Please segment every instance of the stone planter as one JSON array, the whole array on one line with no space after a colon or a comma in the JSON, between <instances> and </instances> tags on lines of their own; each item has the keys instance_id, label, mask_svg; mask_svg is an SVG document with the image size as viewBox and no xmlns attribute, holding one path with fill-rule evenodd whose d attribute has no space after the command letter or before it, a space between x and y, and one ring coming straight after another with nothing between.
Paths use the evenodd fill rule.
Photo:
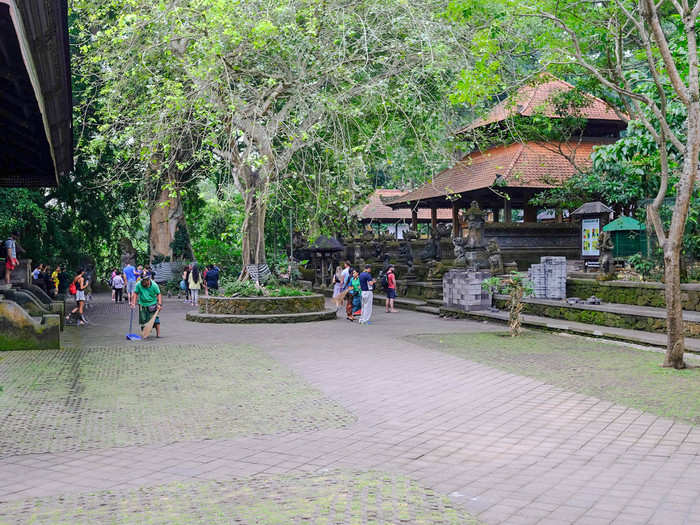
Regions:
<instances>
[{"instance_id":1,"label":"stone planter","mask_svg":"<svg viewBox=\"0 0 700 525\"><path fill-rule=\"evenodd\" d=\"M204 297L200 298L199 310L187 313L187 320L199 322L220 323L280 323L303 322L330 319L336 318L335 309L325 309L325 297L321 295L308 295L309 296L273 297Z\"/></svg>"}]
</instances>

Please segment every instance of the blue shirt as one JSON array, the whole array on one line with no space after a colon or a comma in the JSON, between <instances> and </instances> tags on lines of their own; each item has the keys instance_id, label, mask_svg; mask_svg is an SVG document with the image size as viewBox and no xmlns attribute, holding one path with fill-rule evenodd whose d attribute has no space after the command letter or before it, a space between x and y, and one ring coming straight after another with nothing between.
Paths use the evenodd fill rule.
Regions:
<instances>
[{"instance_id":1,"label":"blue shirt","mask_svg":"<svg viewBox=\"0 0 700 525\"><path fill-rule=\"evenodd\" d=\"M127 279L127 281L136 281L136 275L135 268L131 265L127 265L123 270L125 275Z\"/></svg>"},{"instance_id":2,"label":"blue shirt","mask_svg":"<svg viewBox=\"0 0 700 525\"><path fill-rule=\"evenodd\" d=\"M359 274L360 287L362 291L370 291L369 285L369 281L371 281L372 277L370 273L365 271Z\"/></svg>"}]
</instances>

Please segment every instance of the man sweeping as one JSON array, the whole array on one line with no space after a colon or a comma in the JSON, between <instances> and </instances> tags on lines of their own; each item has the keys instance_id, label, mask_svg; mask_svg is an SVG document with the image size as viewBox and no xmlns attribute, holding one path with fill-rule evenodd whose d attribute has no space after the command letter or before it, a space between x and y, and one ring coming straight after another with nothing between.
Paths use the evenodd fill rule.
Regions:
<instances>
[{"instance_id":1,"label":"man sweeping","mask_svg":"<svg viewBox=\"0 0 700 525\"><path fill-rule=\"evenodd\" d=\"M138 297L139 313L139 321L142 332L155 315L154 325L156 330L156 337L160 337L160 321L157 313L162 309L162 297L161 292L157 283L153 282L150 274L145 273L142 278L136 285L130 301L131 307L135 309ZM143 333L144 338L150 334L150 329L147 333Z\"/></svg>"}]
</instances>

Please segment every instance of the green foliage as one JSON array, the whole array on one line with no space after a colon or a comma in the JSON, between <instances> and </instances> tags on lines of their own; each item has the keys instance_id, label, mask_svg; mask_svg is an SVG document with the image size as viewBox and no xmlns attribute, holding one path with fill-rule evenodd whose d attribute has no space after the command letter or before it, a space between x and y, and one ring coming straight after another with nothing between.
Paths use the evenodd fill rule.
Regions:
<instances>
[{"instance_id":1,"label":"green foliage","mask_svg":"<svg viewBox=\"0 0 700 525\"><path fill-rule=\"evenodd\" d=\"M642 254L638 253L629 257L627 261L632 269L640 275L641 275L644 280L648 280L657 267L656 262L650 259L645 258Z\"/></svg>"},{"instance_id":2,"label":"green foliage","mask_svg":"<svg viewBox=\"0 0 700 525\"><path fill-rule=\"evenodd\" d=\"M301 296L312 295L312 292L288 286L281 286L273 279L269 280L265 286L258 286L252 281L248 280L242 281L231 278L222 277L220 281L220 292L223 296L234 297L238 296L245 297L255 297L259 296L280 297Z\"/></svg>"}]
</instances>

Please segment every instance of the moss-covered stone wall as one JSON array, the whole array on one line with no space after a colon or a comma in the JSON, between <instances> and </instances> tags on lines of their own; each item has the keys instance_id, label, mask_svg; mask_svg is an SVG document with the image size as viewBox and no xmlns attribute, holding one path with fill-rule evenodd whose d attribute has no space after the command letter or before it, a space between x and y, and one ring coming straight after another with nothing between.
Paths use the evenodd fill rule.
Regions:
<instances>
[{"instance_id":1,"label":"moss-covered stone wall","mask_svg":"<svg viewBox=\"0 0 700 525\"><path fill-rule=\"evenodd\" d=\"M578 297L584 299L594 295L605 302L657 307L665 307L664 288L663 283L655 283L620 281L599 282L592 279L567 279L567 297ZM681 298L684 310L700 311L700 285L694 284L682 284L681 289Z\"/></svg>"},{"instance_id":2,"label":"moss-covered stone wall","mask_svg":"<svg viewBox=\"0 0 700 525\"><path fill-rule=\"evenodd\" d=\"M322 295L310 295L308 296L278 297L257 297L251 298L231 297L201 297L199 309L201 313L220 314L247 315L286 314L314 312L321 312L325 310L325 301Z\"/></svg>"},{"instance_id":3,"label":"moss-covered stone wall","mask_svg":"<svg viewBox=\"0 0 700 525\"><path fill-rule=\"evenodd\" d=\"M595 310L588 310L579 308L526 302L523 311L525 313L551 318L598 325L662 333L666 333L666 318L643 316L639 316L628 314L607 312ZM686 335L692 337L698 337L700 333L700 323L685 321L684 326ZM499 309L508 309L507 300L496 298L494 302Z\"/></svg>"},{"instance_id":4,"label":"moss-covered stone wall","mask_svg":"<svg viewBox=\"0 0 700 525\"><path fill-rule=\"evenodd\" d=\"M0 350L22 350L45 349L60 349L60 330L59 315L44 315L41 323L31 317L17 304L11 301L0 301Z\"/></svg>"}]
</instances>

